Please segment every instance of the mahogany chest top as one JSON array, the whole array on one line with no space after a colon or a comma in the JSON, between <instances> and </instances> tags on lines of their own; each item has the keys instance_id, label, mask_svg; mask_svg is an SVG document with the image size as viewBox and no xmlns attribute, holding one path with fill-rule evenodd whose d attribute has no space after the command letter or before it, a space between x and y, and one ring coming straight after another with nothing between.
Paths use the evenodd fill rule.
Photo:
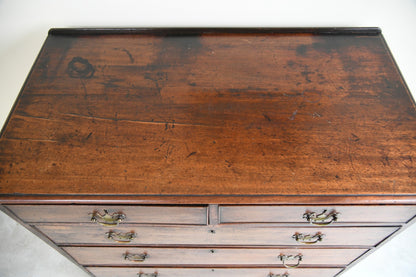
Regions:
<instances>
[{"instance_id":1,"label":"mahogany chest top","mask_svg":"<svg viewBox=\"0 0 416 277\"><path fill-rule=\"evenodd\" d=\"M416 221L416 107L378 28L304 28L300 29L52 29L32 69L0 136L0 210L18 221L84 270L87 275L99 277L287 277L338 276ZM395 253L388 253L389 264L398 259Z\"/></svg>"},{"instance_id":2,"label":"mahogany chest top","mask_svg":"<svg viewBox=\"0 0 416 277\"><path fill-rule=\"evenodd\" d=\"M0 196L5 201L30 200L49 201L53 199L77 201L100 199L100 201L119 199L142 202L149 199L165 202L171 201L191 204L200 202L221 203L251 202L250 197L258 195L256 202L323 202L327 198L332 202L401 201L415 204L416 186L416 112L415 105L378 28L323 28L319 29L98 29L52 29L2 131L0 141Z\"/></svg>"}]
</instances>

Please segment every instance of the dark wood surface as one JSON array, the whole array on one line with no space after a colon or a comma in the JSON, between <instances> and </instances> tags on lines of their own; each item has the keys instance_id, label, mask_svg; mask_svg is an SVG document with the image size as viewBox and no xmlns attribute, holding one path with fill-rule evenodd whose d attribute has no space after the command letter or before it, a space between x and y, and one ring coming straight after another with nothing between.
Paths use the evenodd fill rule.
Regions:
<instances>
[{"instance_id":1,"label":"dark wood surface","mask_svg":"<svg viewBox=\"0 0 416 277\"><path fill-rule=\"evenodd\" d=\"M416 191L416 115L415 106L379 31L355 34L350 32L334 34L322 32L223 32L188 34L136 32L119 35L111 32L105 34L51 32L2 134L0 141L0 193L5 200L10 195L135 195L204 195L408 195L414 198Z\"/></svg>"},{"instance_id":2,"label":"dark wood surface","mask_svg":"<svg viewBox=\"0 0 416 277\"><path fill-rule=\"evenodd\" d=\"M0 201L4 204L80 204L109 205L120 204L127 205L150 204L173 204L177 205L184 204L205 204L209 203L214 204L272 204L295 205L416 205L416 198L413 194L405 195L328 195L240 195L236 196L230 195L212 195L208 196L196 195L191 196L177 195L155 195L151 196L147 195L76 195L72 194L62 195L53 194L31 195L0 195Z\"/></svg>"}]
</instances>

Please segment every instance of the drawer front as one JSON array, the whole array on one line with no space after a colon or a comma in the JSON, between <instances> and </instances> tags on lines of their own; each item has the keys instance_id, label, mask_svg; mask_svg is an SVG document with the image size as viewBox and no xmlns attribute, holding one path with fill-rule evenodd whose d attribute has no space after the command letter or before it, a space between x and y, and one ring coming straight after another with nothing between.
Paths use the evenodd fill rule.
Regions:
<instances>
[{"instance_id":1,"label":"drawer front","mask_svg":"<svg viewBox=\"0 0 416 277\"><path fill-rule=\"evenodd\" d=\"M175 265L185 266L206 265L263 265L283 266L282 258L293 256L284 262L290 265L299 263L299 269L304 265L312 266L317 265L344 266L368 250L366 249L286 249L282 248L270 249L235 249L213 248L152 248L98 247L64 247L65 250L81 264L86 265L154 265L158 266Z\"/></svg>"},{"instance_id":2,"label":"drawer front","mask_svg":"<svg viewBox=\"0 0 416 277\"><path fill-rule=\"evenodd\" d=\"M91 267L86 268L97 277L197 277L270 277L272 273L276 277L283 277L286 273L291 277L332 277L341 271L341 268L319 268L297 269L267 268L262 269L246 268L130 268Z\"/></svg>"},{"instance_id":3,"label":"drawer front","mask_svg":"<svg viewBox=\"0 0 416 277\"><path fill-rule=\"evenodd\" d=\"M36 227L58 244L98 244L121 245L113 240L120 234L136 234L128 245L252 245L259 246L272 245L276 246L283 245L290 245L299 246L304 245L292 237L296 234L313 235L320 232L324 235L321 241L315 243L318 245L350 245L373 246L398 229L395 227L335 227L327 228L303 227L302 228L294 227L281 228L229 225L213 227L207 226L159 226L123 225L113 229L87 224L80 224L76 225L66 224L37 224ZM110 231L115 235L109 238Z\"/></svg>"},{"instance_id":4,"label":"drawer front","mask_svg":"<svg viewBox=\"0 0 416 277\"><path fill-rule=\"evenodd\" d=\"M343 223L404 223L408 221L416 215L416 206L219 206L220 223L309 223L306 214L314 213L321 216L322 222L316 221L316 223L329 223L334 220L333 215L336 216L336 222Z\"/></svg>"},{"instance_id":5,"label":"drawer front","mask_svg":"<svg viewBox=\"0 0 416 277\"><path fill-rule=\"evenodd\" d=\"M103 221L99 215L105 216L105 209L109 215L114 215L122 214L125 218L120 219L120 224L127 223L143 223L166 224L186 224L207 225L207 207L179 206L105 206L83 205L72 206L58 205L10 205L6 207L27 223L41 222L60 223L84 223L91 222L91 218L95 216L97 222Z\"/></svg>"}]
</instances>

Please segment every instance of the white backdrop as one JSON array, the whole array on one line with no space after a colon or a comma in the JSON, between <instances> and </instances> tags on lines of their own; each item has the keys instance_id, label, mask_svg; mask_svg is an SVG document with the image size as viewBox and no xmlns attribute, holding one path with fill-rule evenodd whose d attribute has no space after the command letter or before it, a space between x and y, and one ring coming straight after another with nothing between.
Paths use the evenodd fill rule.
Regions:
<instances>
[{"instance_id":1,"label":"white backdrop","mask_svg":"<svg viewBox=\"0 0 416 277\"><path fill-rule=\"evenodd\" d=\"M381 27L388 44L411 91L416 96L416 0L374 1L357 0L341 1L328 0L282 1L275 0L239 1L216 0L212 1L138 1L76 0L67 1L39 0L30 1L14 0L0 0L0 123L3 124L47 34L48 28L56 27L229 27ZM63 277L70 276L83 276L79 270L7 217L0 213L0 276L4 277L43 276ZM351 270L342 276L349 277L362 277L366 276L389 277L396 276L407 277L416 276L416 224Z\"/></svg>"}]
</instances>

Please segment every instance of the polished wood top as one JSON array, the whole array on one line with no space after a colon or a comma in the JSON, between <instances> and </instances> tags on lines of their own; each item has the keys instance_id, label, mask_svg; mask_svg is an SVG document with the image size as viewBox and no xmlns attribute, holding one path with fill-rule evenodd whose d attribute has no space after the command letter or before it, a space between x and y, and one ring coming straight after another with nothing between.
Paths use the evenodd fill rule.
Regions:
<instances>
[{"instance_id":1,"label":"polished wood top","mask_svg":"<svg viewBox=\"0 0 416 277\"><path fill-rule=\"evenodd\" d=\"M416 195L416 107L378 29L275 29L261 30L195 29L129 30L52 30L23 88L0 139L0 193L4 199L12 195L168 195L173 196L236 195Z\"/></svg>"}]
</instances>

